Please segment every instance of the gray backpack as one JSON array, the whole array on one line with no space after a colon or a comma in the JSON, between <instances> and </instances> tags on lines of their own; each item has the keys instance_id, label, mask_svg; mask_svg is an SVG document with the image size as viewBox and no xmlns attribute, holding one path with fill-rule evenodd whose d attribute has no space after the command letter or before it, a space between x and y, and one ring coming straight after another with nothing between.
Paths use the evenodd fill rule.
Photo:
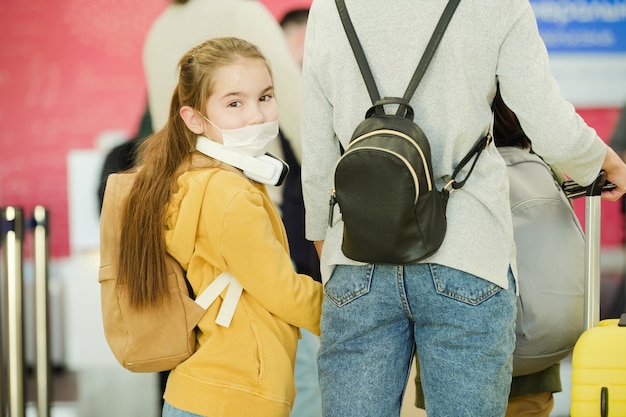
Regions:
<instances>
[{"instance_id":1,"label":"gray backpack","mask_svg":"<svg viewBox=\"0 0 626 417\"><path fill-rule=\"evenodd\" d=\"M498 147L499 152L507 163L510 186L510 198L517 255L518 276L520 292L517 303L516 346L513 357L513 376L524 375L541 371L559 362L571 353L575 343L583 331L584 287L584 259L585 247L583 231L570 203L553 175L551 168L539 156L523 149L512 147Z\"/></svg>"}]
</instances>

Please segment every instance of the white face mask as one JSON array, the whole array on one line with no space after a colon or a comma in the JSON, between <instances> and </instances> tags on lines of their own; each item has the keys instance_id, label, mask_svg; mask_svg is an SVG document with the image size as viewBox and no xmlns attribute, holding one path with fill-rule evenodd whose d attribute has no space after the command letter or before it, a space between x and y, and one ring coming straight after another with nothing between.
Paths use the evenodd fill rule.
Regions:
<instances>
[{"instance_id":1,"label":"white face mask","mask_svg":"<svg viewBox=\"0 0 626 417\"><path fill-rule=\"evenodd\" d=\"M221 129L207 118L203 116L207 121L222 133L223 145L224 148L234 150L254 157L262 155L266 153L274 139L277 137L279 129L278 119L275 121L252 125L234 129Z\"/></svg>"}]
</instances>

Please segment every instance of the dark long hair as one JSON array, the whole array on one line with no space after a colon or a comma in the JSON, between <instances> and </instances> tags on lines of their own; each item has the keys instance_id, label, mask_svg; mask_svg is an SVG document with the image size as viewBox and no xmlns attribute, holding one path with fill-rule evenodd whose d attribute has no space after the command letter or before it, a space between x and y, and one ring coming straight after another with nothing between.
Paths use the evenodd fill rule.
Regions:
<instances>
[{"instance_id":1,"label":"dark long hair","mask_svg":"<svg viewBox=\"0 0 626 417\"><path fill-rule=\"evenodd\" d=\"M519 121L515 114L504 102L498 88L493 102L494 118L494 142L496 146L515 146L523 148L530 148L532 143L523 131Z\"/></svg>"}]
</instances>

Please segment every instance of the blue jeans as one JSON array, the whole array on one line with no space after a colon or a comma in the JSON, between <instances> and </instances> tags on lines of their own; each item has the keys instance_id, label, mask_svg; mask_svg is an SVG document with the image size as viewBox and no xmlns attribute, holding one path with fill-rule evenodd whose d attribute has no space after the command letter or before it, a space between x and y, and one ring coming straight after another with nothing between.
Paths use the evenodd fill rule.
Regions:
<instances>
[{"instance_id":1,"label":"blue jeans","mask_svg":"<svg viewBox=\"0 0 626 417\"><path fill-rule=\"evenodd\" d=\"M203 416L185 411L174 407L169 404L170 403L164 402L162 413L162 417L203 417Z\"/></svg>"},{"instance_id":2,"label":"blue jeans","mask_svg":"<svg viewBox=\"0 0 626 417\"><path fill-rule=\"evenodd\" d=\"M295 383L297 392L294 404L291 413L291 417L322 417L321 404L321 397L318 379L317 363L316 359L320 344L319 337L305 329L301 328L302 338L298 343L295 368Z\"/></svg>"},{"instance_id":3,"label":"blue jeans","mask_svg":"<svg viewBox=\"0 0 626 417\"><path fill-rule=\"evenodd\" d=\"M464 272L435 264L412 264L404 266L380 265L354 266L338 266L326 284L321 323L321 344L318 361L323 413L324 417L399 417L415 346L419 352L427 417L501 417L505 414L511 377L516 311L515 285L510 270L508 290Z\"/></svg>"}]
</instances>

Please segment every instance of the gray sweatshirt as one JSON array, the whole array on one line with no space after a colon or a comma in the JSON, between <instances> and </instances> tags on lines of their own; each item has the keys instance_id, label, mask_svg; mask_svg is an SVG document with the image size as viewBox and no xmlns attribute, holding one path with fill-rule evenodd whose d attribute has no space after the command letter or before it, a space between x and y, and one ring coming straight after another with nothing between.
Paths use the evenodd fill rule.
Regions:
<instances>
[{"instance_id":1,"label":"gray sweatshirt","mask_svg":"<svg viewBox=\"0 0 626 417\"><path fill-rule=\"evenodd\" d=\"M491 105L498 82L504 101L517 115L527 135L532 138L534 149L548 162L581 184L589 184L599 172L606 150L603 141L576 113L572 105L564 100L550 72L547 51L539 35L534 14L528 0L462 0L435 55L411 102L415 112L415 120L430 140L436 183L439 189L444 185L443 177L449 175L479 137L488 131L491 119ZM339 140L346 148L354 129L363 118L371 102L336 9L334 0L316 0L311 8L306 37L303 72L304 92L302 127L303 166L302 177L306 211L306 235L309 240L325 240L321 261L323 282L327 282L335 264L359 264L348 259L341 252L342 226L340 212L336 210L332 227L328 226L328 204L333 182L334 167L339 157ZM437 253L424 261L445 265L467 272L506 288L509 266L516 272L515 255L506 166L495 147L491 145L482 154L472 175L463 188L451 194L447 210L448 228L445 240ZM402 96L447 1L396 0L392 1L344 0L362 44L381 96Z\"/></svg>"}]
</instances>

